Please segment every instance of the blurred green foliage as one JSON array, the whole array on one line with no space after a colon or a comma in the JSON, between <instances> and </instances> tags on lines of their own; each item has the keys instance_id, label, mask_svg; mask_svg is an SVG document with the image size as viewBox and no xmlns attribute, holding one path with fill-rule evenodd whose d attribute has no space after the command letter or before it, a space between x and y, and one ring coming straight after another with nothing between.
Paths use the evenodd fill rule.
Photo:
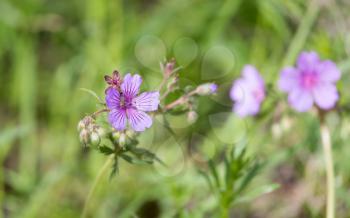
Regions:
<instances>
[{"instance_id":1,"label":"blurred green foliage","mask_svg":"<svg viewBox=\"0 0 350 218\"><path fill-rule=\"evenodd\" d=\"M214 157L225 148L224 144L230 144L247 139L247 152L268 162L251 186L275 182L282 186L278 191L258 199L254 202L242 203L231 211L231 215L242 217L324 217L324 179L322 150L318 144L318 121L312 113L299 114L287 109L285 100L278 92L273 96L281 102L268 101L263 108L264 116L243 121L233 117L227 93L233 79L238 76L243 65L249 63L256 65L262 73L268 84L274 84L282 64L293 64L296 56L301 50L317 50L323 58L330 58L339 64L343 74L338 86L341 92L340 113L329 114L329 123L332 127L337 187L337 217L349 217L350 209L349 185L350 181L350 164L348 164L350 123L347 106L350 99L347 85L350 81L348 17L349 4L345 1L265 0L228 0L224 1L198 0L144 0L140 1L104 0L69 1L47 0L0 0L0 164L0 217L79 217L88 191L105 158L101 154L84 149L79 143L76 125L84 115L96 109L96 100L79 88L91 88L103 97L104 89L103 75L111 73L115 69L125 72L137 72L144 76L144 87L154 89L163 78L158 69L158 61L175 57L183 68L180 81L183 87L213 80L221 85L217 96L213 98L201 98L198 106L199 120L193 124L186 124L186 116L178 118L168 117L177 136L175 140L162 126L162 120L158 120L140 139L142 146L152 149L171 167L153 166L135 166L121 161L119 176L109 182L108 175L94 197L91 210L94 217L212 217L211 211L217 207L204 178L195 170L208 159Z\"/></svg>"}]
</instances>

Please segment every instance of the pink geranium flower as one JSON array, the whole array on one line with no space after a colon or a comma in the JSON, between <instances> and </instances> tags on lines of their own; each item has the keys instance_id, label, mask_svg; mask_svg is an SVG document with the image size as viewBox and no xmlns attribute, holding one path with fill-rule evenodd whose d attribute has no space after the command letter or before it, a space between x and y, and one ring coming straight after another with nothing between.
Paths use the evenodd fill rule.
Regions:
<instances>
[{"instance_id":1,"label":"pink geranium flower","mask_svg":"<svg viewBox=\"0 0 350 218\"><path fill-rule=\"evenodd\" d=\"M265 98L265 88L264 81L255 67L251 65L246 65L242 71L242 77L234 81L233 85L230 92L230 96L234 103L233 110L238 116L243 117L251 115L255 115L259 112L261 104Z\"/></svg>"},{"instance_id":2,"label":"pink geranium flower","mask_svg":"<svg viewBox=\"0 0 350 218\"><path fill-rule=\"evenodd\" d=\"M144 92L138 95L142 79L140 75L136 75L132 76L128 74L124 77L122 85L116 88L112 87L106 90L106 104L110 111L109 114L108 119L112 126L117 130L125 130L128 122L133 130L138 131L143 131L148 128L152 125L152 118L145 112L155 111L158 109L159 101L159 92Z\"/></svg>"},{"instance_id":3,"label":"pink geranium flower","mask_svg":"<svg viewBox=\"0 0 350 218\"><path fill-rule=\"evenodd\" d=\"M315 52L302 52L298 58L296 67L287 67L282 70L278 85L281 90L288 93L288 100L290 105L296 110L300 112L304 112L310 109L314 103L320 108L326 110L333 108L338 100L339 97L336 86L336 82L341 78L341 74L335 63L329 60L321 61L317 53Z\"/></svg>"}]
</instances>

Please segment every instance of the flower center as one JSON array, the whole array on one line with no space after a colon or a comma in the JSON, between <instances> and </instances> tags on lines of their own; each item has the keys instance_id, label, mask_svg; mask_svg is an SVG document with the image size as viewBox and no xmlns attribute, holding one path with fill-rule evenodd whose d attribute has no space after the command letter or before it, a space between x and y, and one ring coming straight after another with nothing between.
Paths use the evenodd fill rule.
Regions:
<instances>
[{"instance_id":1,"label":"flower center","mask_svg":"<svg viewBox=\"0 0 350 218\"><path fill-rule=\"evenodd\" d=\"M301 83L302 87L307 88L305 89L310 89L314 87L317 84L318 80L318 76L316 74L312 73L304 73L303 75L302 73L301 79Z\"/></svg>"},{"instance_id":2,"label":"flower center","mask_svg":"<svg viewBox=\"0 0 350 218\"><path fill-rule=\"evenodd\" d=\"M130 108L132 105L132 99L126 97L122 95L120 97L120 104L119 102L120 108L125 109Z\"/></svg>"}]
</instances>

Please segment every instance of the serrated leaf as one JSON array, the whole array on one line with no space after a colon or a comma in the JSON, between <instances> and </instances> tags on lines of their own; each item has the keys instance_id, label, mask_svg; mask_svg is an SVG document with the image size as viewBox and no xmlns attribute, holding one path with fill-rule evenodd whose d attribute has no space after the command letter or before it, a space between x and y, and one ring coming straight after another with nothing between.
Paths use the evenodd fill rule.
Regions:
<instances>
[{"instance_id":1,"label":"serrated leaf","mask_svg":"<svg viewBox=\"0 0 350 218\"><path fill-rule=\"evenodd\" d=\"M106 155L109 155L114 153L114 150L107 146L103 145L104 146L99 146L98 148L100 152Z\"/></svg>"},{"instance_id":2,"label":"serrated leaf","mask_svg":"<svg viewBox=\"0 0 350 218\"><path fill-rule=\"evenodd\" d=\"M139 157L142 161L146 161L148 163L153 163L154 160L158 162L164 166L166 166L166 164L158 157L155 154L148 150L143 148L132 147L131 149L130 147L130 152ZM145 157L150 159L151 160L146 160L142 158L146 158Z\"/></svg>"},{"instance_id":3,"label":"serrated leaf","mask_svg":"<svg viewBox=\"0 0 350 218\"><path fill-rule=\"evenodd\" d=\"M126 161L132 164L136 163L135 162L131 156L124 154L122 154L118 155Z\"/></svg>"}]
</instances>

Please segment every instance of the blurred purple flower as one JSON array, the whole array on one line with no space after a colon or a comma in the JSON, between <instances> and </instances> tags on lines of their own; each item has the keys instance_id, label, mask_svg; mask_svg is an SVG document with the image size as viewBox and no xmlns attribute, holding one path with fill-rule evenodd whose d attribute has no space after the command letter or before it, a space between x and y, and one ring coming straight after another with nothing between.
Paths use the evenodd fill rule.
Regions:
<instances>
[{"instance_id":1,"label":"blurred purple flower","mask_svg":"<svg viewBox=\"0 0 350 218\"><path fill-rule=\"evenodd\" d=\"M335 83L340 79L341 73L334 62L329 60L321 61L317 53L315 52L302 52L298 58L296 68L291 67L287 67L282 70L278 85L281 90L288 93L288 100L290 105L296 110L300 112L304 112L308 110L312 107L314 102L320 108L326 110L333 108L339 98Z\"/></svg>"},{"instance_id":2,"label":"blurred purple flower","mask_svg":"<svg viewBox=\"0 0 350 218\"><path fill-rule=\"evenodd\" d=\"M218 85L214 83L213 82L210 86L211 93L216 93L218 88Z\"/></svg>"},{"instance_id":3,"label":"blurred purple flower","mask_svg":"<svg viewBox=\"0 0 350 218\"><path fill-rule=\"evenodd\" d=\"M112 126L117 130L124 130L128 122L132 129L136 131L143 131L148 128L152 125L152 120L150 116L144 112L154 111L158 109L159 101L159 92L144 92L138 95L140 86L142 82L141 76L137 74L133 76L127 74L124 78L123 82L120 88L120 92L113 88L109 88L106 93L106 102L107 106L110 110L108 119Z\"/></svg>"},{"instance_id":4,"label":"blurred purple flower","mask_svg":"<svg viewBox=\"0 0 350 218\"><path fill-rule=\"evenodd\" d=\"M264 81L255 67L251 65L246 65L242 71L242 77L234 81L233 85L230 92L230 97L234 102L233 111L239 115L237 116L243 117L251 115L255 115L259 112L261 103L265 98L265 88Z\"/></svg>"}]
</instances>

